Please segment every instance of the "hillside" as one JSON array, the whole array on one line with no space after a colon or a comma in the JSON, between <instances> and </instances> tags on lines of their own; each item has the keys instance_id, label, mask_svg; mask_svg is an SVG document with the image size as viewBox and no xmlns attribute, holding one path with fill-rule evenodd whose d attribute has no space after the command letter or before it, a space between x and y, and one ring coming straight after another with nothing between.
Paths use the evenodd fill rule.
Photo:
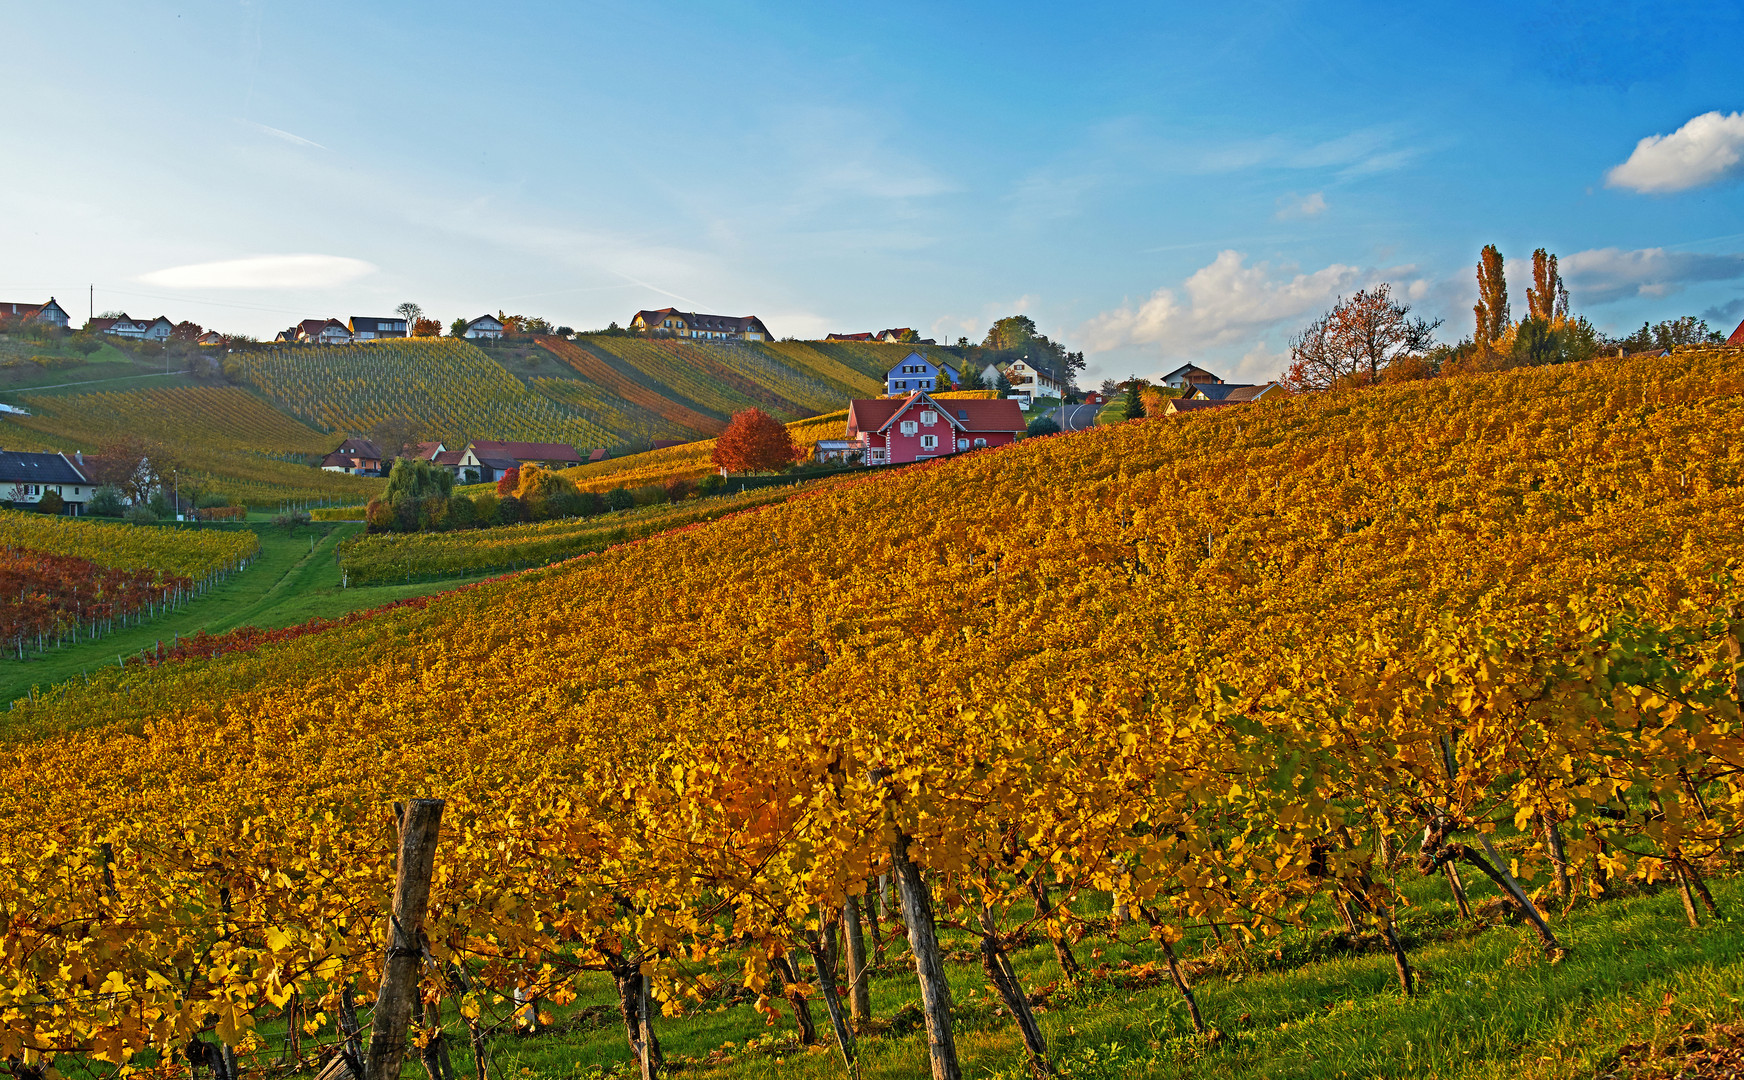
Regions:
<instances>
[{"instance_id":1,"label":"hillside","mask_svg":"<svg viewBox=\"0 0 1744 1080\"><path fill-rule=\"evenodd\" d=\"M838 410L850 396L876 394L882 372L907 352L900 346L831 343L693 344L602 336L493 343L484 349L456 339L400 340L342 347L293 347L233 353L233 376L242 386L155 369L106 345L92 356L51 357L59 368L12 356L13 367L0 366L0 392L32 415L0 415L0 447L90 453L131 436L158 449L158 457L225 496L262 508L288 501L366 500L380 490L380 481L321 472L312 466L347 434L367 433L383 422L406 421L418 434L459 447L471 437L569 442L583 451L605 447L620 454L645 449L653 440L701 440L720 432L735 411L758 406L788 421Z\"/></svg>"},{"instance_id":2,"label":"hillside","mask_svg":"<svg viewBox=\"0 0 1744 1080\"><path fill-rule=\"evenodd\" d=\"M0 909L31 913L7 926L0 975L27 1030L69 1055L183 1045L202 1030L266 1061L272 1024L305 1016L310 1044L333 1048L341 996L380 978L396 846L385 808L414 796L444 799L426 933L435 964L409 965L457 1043L510 1025L511 991L532 993L559 1026L494 1044L543 1074L626 1062L619 1010L657 1009L646 1026L703 1076L811 1076L842 1067L786 1033L808 1007L825 1046L856 924L875 927L881 994L856 1043L873 1076L913 1076L954 1045L974 1075L1023 1073L1022 1020L1034 1055L1070 1062L1075 1075L1321 1075L1546 1073L1576 1049L1686 1018L1698 994L1703 1025L1739 1022L1740 939L1715 913L1739 902L1728 845L1744 830L1744 736L1735 699L1744 519L1744 356L1691 350L1674 356L1460 377L1117 425L857 479L763 509L620 546L318 634L209 660L100 673L12 711L14 743L0 770ZM904 970L902 930L873 914L879 874L898 877L920 976ZM102 995L68 996L64 971L86 971L94 905L103 913ZM222 957L172 981L158 971L188 956Z\"/></svg>"}]
</instances>

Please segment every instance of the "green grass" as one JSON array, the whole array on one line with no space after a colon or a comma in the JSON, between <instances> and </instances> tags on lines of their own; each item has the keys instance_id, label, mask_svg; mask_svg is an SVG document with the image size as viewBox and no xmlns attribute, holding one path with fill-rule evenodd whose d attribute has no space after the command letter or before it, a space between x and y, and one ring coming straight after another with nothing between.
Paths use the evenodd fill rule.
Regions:
<instances>
[{"instance_id":1,"label":"green grass","mask_svg":"<svg viewBox=\"0 0 1744 1080\"><path fill-rule=\"evenodd\" d=\"M33 687L45 688L81 676L83 672L117 662L117 656L135 653L202 630L215 634L246 625L273 628L295 625L317 616L330 618L398 600L459 587L469 579L343 589L333 551L341 540L361 530L360 524L318 524L287 529L268 525L255 526L261 540L261 552L254 562L182 609L90 642L53 650L21 661L0 661L0 700L8 702L29 694Z\"/></svg>"},{"instance_id":2,"label":"green grass","mask_svg":"<svg viewBox=\"0 0 1744 1080\"><path fill-rule=\"evenodd\" d=\"M1212 1038L1194 1035L1182 1001L1165 976L1132 974L1157 956L1138 930L1098 927L1075 945L1079 961L1095 972L1079 990L1056 985L1037 1017L1064 1075L1087 1077L1313 1078L1407 1076L1512 1079L1588 1076L1614 1061L1617 1049L1630 1042L1661 1046L1691 1023L1697 1031L1739 1019L1744 988L1744 932L1727 920L1689 930L1671 890L1578 906L1552 923L1571 955L1555 964L1545 961L1527 931L1498 918L1474 927L1457 918L1438 879L1401 882L1416 902L1401 918L1420 988L1414 999L1399 995L1390 958L1368 934L1351 943L1322 909L1318 927L1220 948L1200 929L1181 946ZM686 1076L735 1080L839 1077L842 1073L820 1000L812 1005L823 1045L809 1050L798 1046L788 1010L772 1027L746 1003L660 1020L657 1028L667 1057ZM503 1035L493 1041L492 1079L628 1074L629 1058L608 980L590 976L581 999L557 1013L555 1029L539 1036ZM947 965L957 1009L957 1039L965 1077L1022 1077L1022 1045L1013 1024L997 1009L967 938L947 931L946 945L960 961ZM925 1030L890 1020L919 998L898 925L886 922L891 947L873 983L874 1022L859 1042L864 1078L926 1076ZM1060 979L1050 947L1038 942L1012 954L1027 990L1046 989ZM1724 911L1744 902L1739 881L1711 882ZM450 1043L458 1076L471 1076L470 1054L461 1038ZM1106 914L1106 898L1087 898L1075 907L1086 915ZM1487 884L1469 884L1476 903L1494 896Z\"/></svg>"},{"instance_id":3,"label":"green grass","mask_svg":"<svg viewBox=\"0 0 1744 1080\"><path fill-rule=\"evenodd\" d=\"M1126 419L1126 403L1124 395L1111 399L1099 412L1097 418L1097 424L1110 424L1122 422Z\"/></svg>"}]
</instances>

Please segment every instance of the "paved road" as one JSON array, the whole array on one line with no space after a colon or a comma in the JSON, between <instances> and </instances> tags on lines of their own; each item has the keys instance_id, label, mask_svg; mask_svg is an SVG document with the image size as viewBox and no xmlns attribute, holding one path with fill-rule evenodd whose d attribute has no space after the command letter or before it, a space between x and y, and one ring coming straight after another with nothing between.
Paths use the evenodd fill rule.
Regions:
<instances>
[{"instance_id":1,"label":"paved road","mask_svg":"<svg viewBox=\"0 0 1744 1080\"><path fill-rule=\"evenodd\" d=\"M1093 426L1101 407L1092 405L1064 405L1052 411L1051 416L1064 432L1084 430Z\"/></svg>"}]
</instances>

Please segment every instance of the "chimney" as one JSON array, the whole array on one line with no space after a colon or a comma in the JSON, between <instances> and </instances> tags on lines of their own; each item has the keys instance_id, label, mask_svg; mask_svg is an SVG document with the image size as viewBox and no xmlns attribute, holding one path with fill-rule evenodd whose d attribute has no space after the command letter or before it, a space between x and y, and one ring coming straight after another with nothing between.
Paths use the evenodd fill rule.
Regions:
<instances>
[{"instance_id":1,"label":"chimney","mask_svg":"<svg viewBox=\"0 0 1744 1080\"><path fill-rule=\"evenodd\" d=\"M75 459L80 466L83 466L82 451L76 450L75 453Z\"/></svg>"}]
</instances>

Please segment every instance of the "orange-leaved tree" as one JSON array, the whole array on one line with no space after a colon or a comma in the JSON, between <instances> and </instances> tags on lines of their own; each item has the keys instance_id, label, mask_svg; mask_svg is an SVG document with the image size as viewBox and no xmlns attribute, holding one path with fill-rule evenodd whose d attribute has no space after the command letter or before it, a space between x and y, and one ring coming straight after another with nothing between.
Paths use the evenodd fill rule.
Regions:
<instances>
[{"instance_id":1,"label":"orange-leaved tree","mask_svg":"<svg viewBox=\"0 0 1744 1080\"><path fill-rule=\"evenodd\" d=\"M780 422L758 408L751 408L735 414L726 430L717 438L712 455L713 466L728 472L756 472L778 470L802 458L806 452L794 440L790 431Z\"/></svg>"}]
</instances>

